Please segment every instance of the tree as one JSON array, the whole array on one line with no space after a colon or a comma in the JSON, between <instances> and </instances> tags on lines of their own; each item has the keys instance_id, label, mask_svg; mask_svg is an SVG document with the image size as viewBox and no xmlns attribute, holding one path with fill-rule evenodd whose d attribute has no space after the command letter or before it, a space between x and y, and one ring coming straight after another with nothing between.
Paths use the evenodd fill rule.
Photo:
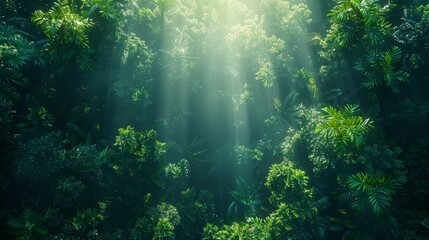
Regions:
<instances>
[{"instance_id":1,"label":"tree","mask_svg":"<svg viewBox=\"0 0 429 240\"><path fill-rule=\"evenodd\" d=\"M38 213L33 210L29 209L25 209L20 218L12 218L8 220L8 225L13 228L16 232L15 236L17 240L22 240L39 239L48 236L49 232L48 228L46 226L50 220L54 217L55 211L49 208L45 213L41 214Z\"/></svg>"},{"instance_id":2,"label":"tree","mask_svg":"<svg viewBox=\"0 0 429 240\"><path fill-rule=\"evenodd\" d=\"M0 102L11 103L17 103L23 99L22 94L23 90L29 86L29 82L22 72L23 68L33 63L39 66L44 66L44 61L40 57L38 49L33 41L28 40L26 36L28 34L11 25L2 25L0 27Z\"/></svg>"},{"instance_id":3,"label":"tree","mask_svg":"<svg viewBox=\"0 0 429 240\"><path fill-rule=\"evenodd\" d=\"M389 35L392 30L392 26L386 19L386 13L388 13L392 5L390 4L381 7L378 0L338 0L336 5L327 15L331 23L331 26L326 37L326 42L331 49L340 48L344 48L351 49L357 46L359 46L369 50L369 46L376 46L383 43L385 36Z\"/></svg>"},{"instance_id":4,"label":"tree","mask_svg":"<svg viewBox=\"0 0 429 240\"><path fill-rule=\"evenodd\" d=\"M36 10L33 15L32 20L35 24L41 28L43 32L50 42L46 44L46 53L54 63L59 63L66 61L72 61L78 65L81 69L88 69L90 66L89 51L90 47L89 40L89 33L93 24L92 20L87 17L78 14L78 10L76 7L69 5L69 1L63 0L59 0L49 11L45 12L40 10Z\"/></svg>"}]
</instances>

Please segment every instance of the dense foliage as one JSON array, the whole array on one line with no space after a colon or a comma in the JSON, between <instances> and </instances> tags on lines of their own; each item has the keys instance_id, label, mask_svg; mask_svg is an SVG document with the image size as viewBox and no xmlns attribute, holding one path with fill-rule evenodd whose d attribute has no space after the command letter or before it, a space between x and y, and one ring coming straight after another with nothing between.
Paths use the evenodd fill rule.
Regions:
<instances>
[{"instance_id":1,"label":"dense foliage","mask_svg":"<svg viewBox=\"0 0 429 240\"><path fill-rule=\"evenodd\" d=\"M0 2L0 216L0 239L120 239L187 240L366 239L429 239L429 234L429 98L427 94L429 87L429 3L419 0L211 0L44 0L30 1L6 0Z\"/></svg>"}]
</instances>

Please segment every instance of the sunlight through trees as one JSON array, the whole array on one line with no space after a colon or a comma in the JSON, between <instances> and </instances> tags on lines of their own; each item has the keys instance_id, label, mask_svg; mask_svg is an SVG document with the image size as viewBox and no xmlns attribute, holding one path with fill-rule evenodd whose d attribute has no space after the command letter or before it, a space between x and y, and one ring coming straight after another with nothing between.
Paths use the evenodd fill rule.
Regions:
<instances>
[{"instance_id":1,"label":"sunlight through trees","mask_svg":"<svg viewBox=\"0 0 429 240\"><path fill-rule=\"evenodd\" d=\"M0 3L0 239L65 239L195 240L398 239L429 239L428 185L429 181L429 80L429 3L419 0L109 0L45 0L29 1L5 0Z\"/></svg>"}]
</instances>

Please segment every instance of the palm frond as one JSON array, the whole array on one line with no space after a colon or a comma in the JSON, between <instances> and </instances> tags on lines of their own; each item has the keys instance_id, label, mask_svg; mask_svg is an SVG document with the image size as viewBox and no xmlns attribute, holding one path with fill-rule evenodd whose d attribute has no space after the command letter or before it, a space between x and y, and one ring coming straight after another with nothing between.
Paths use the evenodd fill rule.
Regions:
<instances>
[{"instance_id":1,"label":"palm frond","mask_svg":"<svg viewBox=\"0 0 429 240\"><path fill-rule=\"evenodd\" d=\"M45 226L46 222L56 213L52 209L48 209L45 213L41 214L37 213L30 209L25 209L21 216L9 219L7 223L11 228L15 229L16 233L16 239L21 240L39 239L42 236L48 235L48 230Z\"/></svg>"},{"instance_id":2,"label":"palm frond","mask_svg":"<svg viewBox=\"0 0 429 240\"><path fill-rule=\"evenodd\" d=\"M21 95L15 87L5 82L0 80L0 102L4 102L9 104L18 102L22 100L22 96Z\"/></svg>"},{"instance_id":3,"label":"palm frond","mask_svg":"<svg viewBox=\"0 0 429 240\"><path fill-rule=\"evenodd\" d=\"M347 180L347 187L351 190L353 197L351 204L353 208L360 212L364 212L370 209L374 214L379 215L389 211L393 197L400 185L405 182L405 176L400 176L394 177L381 172L369 173L364 173L360 172L349 176Z\"/></svg>"},{"instance_id":4,"label":"palm frond","mask_svg":"<svg viewBox=\"0 0 429 240\"><path fill-rule=\"evenodd\" d=\"M85 49L89 48L89 41L88 34L93 24L91 20L80 15L74 12L72 8L68 4L60 3L56 3L49 11L45 12L38 10L33 13L32 22L40 27L48 39L57 44L64 45L73 44L84 48Z\"/></svg>"},{"instance_id":5,"label":"palm frond","mask_svg":"<svg viewBox=\"0 0 429 240\"><path fill-rule=\"evenodd\" d=\"M373 126L373 122L369 118L365 119L359 115L360 110L358 105L347 105L342 109L338 110L331 106L326 107L322 108L322 112L325 112L322 116L323 121L317 125L316 132L322 136L333 141L336 148L342 151L348 148L346 147L352 146L359 147L363 145L365 140L364 136L368 133Z\"/></svg>"},{"instance_id":6,"label":"palm frond","mask_svg":"<svg viewBox=\"0 0 429 240\"><path fill-rule=\"evenodd\" d=\"M365 58L365 60L361 59L356 62L354 68L356 70L364 75L364 80L362 86L370 91L370 93L376 93L379 88L384 85L395 93L399 93L400 84L408 81L409 77L408 73L401 68L402 51L398 46L394 46L384 52L380 53L376 50L370 50Z\"/></svg>"}]
</instances>

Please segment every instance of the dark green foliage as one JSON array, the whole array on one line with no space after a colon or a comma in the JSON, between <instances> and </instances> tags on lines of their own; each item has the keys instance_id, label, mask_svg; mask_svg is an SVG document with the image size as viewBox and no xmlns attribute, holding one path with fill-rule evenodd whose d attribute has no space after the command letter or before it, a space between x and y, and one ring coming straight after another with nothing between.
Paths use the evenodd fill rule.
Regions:
<instances>
[{"instance_id":1,"label":"dark green foliage","mask_svg":"<svg viewBox=\"0 0 429 240\"><path fill-rule=\"evenodd\" d=\"M215 206L214 197L212 193L204 190L198 191L200 190L190 189L189 188L180 192L180 196L178 197L178 201L177 208L181 218L180 224L177 227L177 239L202 239L203 229L207 223L212 222L216 220L215 211Z\"/></svg>"},{"instance_id":2,"label":"dark green foliage","mask_svg":"<svg viewBox=\"0 0 429 240\"><path fill-rule=\"evenodd\" d=\"M13 26L7 25L0 25L0 42L1 46L0 50L1 66L7 68L18 70L27 64L30 63L35 53L34 44L26 39L24 36L25 33Z\"/></svg>"},{"instance_id":3,"label":"dark green foliage","mask_svg":"<svg viewBox=\"0 0 429 240\"><path fill-rule=\"evenodd\" d=\"M365 60L361 60L356 63L355 69L364 74L365 78L364 83L363 81L362 86L370 91L372 99L376 100L379 98L376 90L384 86L396 93L399 93L399 84L401 83L408 82L409 76L404 70L399 67L401 62L401 58L402 52L400 48L395 46L385 52L380 53L376 50L370 51Z\"/></svg>"},{"instance_id":4,"label":"dark green foliage","mask_svg":"<svg viewBox=\"0 0 429 240\"><path fill-rule=\"evenodd\" d=\"M13 228L16 232L15 238L18 240L43 239L41 238L48 236L49 232L47 226L47 225L53 218L56 212L51 209L46 210L42 215L30 209L25 209L21 216L18 218L13 218L8 221L8 225Z\"/></svg>"},{"instance_id":5,"label":"dark green foliage","mask_svg":"<svg viewBox=\"0 0 429 240\"><path fill-rule=\"evenodd\" d=\"M2 81L1 83L0 81L0 90L1 88L0 97L2 102L4 102L4 104L13 102L17 102L22 99L22 98L18 90L12 85Z\"/></svg>"},{"instance_id":6,"label":"dark green foliage","mask_svg":"<svg viewBox=\"0 0 429 240\"><path fill-rule=\"evenodd\" d=\"M295 92L291 92L282 102L280 99L276 98L273 99L274 106L278 113L282 121L283 120L286 124L287 125L292 125L296 114L296 107L297 101L299 94ZM274 123L277 118L273 116L269 119L266 120L266 123L270 124Z\"/></svg>"},{"instance_id":7,"label":"dark green foliage","mask_svg":"<svg viewBox=\"0 0 429 240\"><path fill-rule=\"evenodd\" d=\"M137 220L136 224L131 231L130 239L154 239L158 240L165 239L175 239L175 235L174 230L176 226L180 223L180 218L179 214L174 206L165 203L161 203L155 208L149 210L146 216L142 218Z\"/></svg>"},{"instance_id":8,"label":"dark green foliage","mask_svg":"<svg viewBox=\"0 0 429 240\"><path fill-rule=\"evenodd\" d=\"M111 22L119 21L121 17L121 12L118 6L119 2L118 1L110 0L83 0L82 3L82 7L87 15L91 17L98 14L105 20Z\"/></svg>"},{"instance_id":9,"label":"dark green foliage","mask_svg":"<svg viewBox=\"0 0 429 240\"><path fill-rule=\"evenodd\" d=\"M99 202L99 208L88 208L81 211L77 211L76 215L72 218L71 224L74 231L79 234L84 234L91 231L91 229L96 229L104 219L105 217L103 213L104 213L105 208L105 204L100 204Z\"/></svg>"},{"instance_id":10,"label":"dark green foliage","mask_svg":"<svg viewBox=\"0 0 429 240\"><path fill-rule=\"evenodd\" d=\"M125 129L121 128L118 131L119 133L114 144L115 148L109 156L109 165L114 171L114 177L119 181L126 183L124 190L121 194L125 194L126 197L142 198L147 193L144 189L163 188L162 178L164 174L160 160L165 151L165 143L158 141L156 137L157 135L156 130L150 130L143 133L135 130L133 127L129 126ZM143 208L146 206L138 206L137 208Z\"/></svg>"},{"instance_id":11,"label":"dark green foliage","mask_svg":"<svg viewBox=\"0 0 429 240\"><path fill-rule=\"evenodd\" d=\"M31 42L25 37L25 33L13 26L1 24L0 27L0 101L6 103L16 103L23 99L21 90L29 85L29 80L19 71L25 66L33 62L40 65L43 64L40 59L37 62L37 52L33 42Z\"/></svg>"},{"instance_id":12,"label":"dark green foliage","mask_svg":"<svg viewBox=\"0 0 429 240\"><path fill-rule=\"evenodd\" d=\"M401 99L401 101L393 107L394 111L391 112L388 117L389 121L396 122L406 122L409 124L424 125L428 122L429 116L429 102L422 102L417 100L409 99Z\"/></svg>"},{"instance_id":13,"label":"dark green foliage","mask_svg":"<svg viewBox=\"0 0 429 240\"><path fill-rule=\"evenodd\" d=\"M52 128L54 121L54 119L52 115L47 111L45 107L41 106L36 106L38 107L29 107L28 112L26 117L29 122L35 129L39 128L46 129Z\"/></svg>"},{"instance_id":14,"label":"dark green foliage","mask_svg":"<svg viewBox=\"0 0 429 240\"><path fill-rule=\"evenodd\" d=\"M103 162L98 158L99 154L98 150L94 146L84 145L75 147L71 149L67 149L67 141L61 135L61 133L51 133L39 138L35 138L21 146L21 157L19 161L17 161L16 171L17 177L24 179L28 179L30 183L43 183L45 184L61 176L60 174L67 172L78 175L83 180L97 183L101 177L100 167Z\"/></svg>"},{"instance_id":15,"label":"dark green foliage","mask_svg":"<svg viewBox=\"0 0 429 240\"><path fill-rule=\"evenodd\" d=\"M70 177L65 179L60 179L55 187L55 191L56 193L54 201L54 205L63 206L72 205L76 200L86 189L85 185L79 180L78 180L73 176Z\"/></svg>"},{"instance_id":16,"label":"dark green foliage","mask_svg":"<svg viewBox=\"0 0 429 240\"><path fill-rule=\"evenodd\" d=\"M236 181L237 185L237 190L235 191L231 191L230 193L235 200L240 202L245 205L250 206L256 204L253 202L258 200L256 200L257 196L257 193L259 189L259 187L254 185L248 185L244 179L239 177Z\"/></svg>"},{"instance_id":17,"label":"dark green foliage","mask_svg":"<svg viewBox=\"0 0 429 240\"><path fill-rule=\"evenodd\" d=\"M8 141L13 140L9 138L13 120L12 104L5 102L1 102L0 105L0 124L2 127L0 130L0 143L1 143Z\"/></svg>"},{"instance_id":18,"label":"dark green foliage","mask_svg":"<svg viewBox=\"0 0 429 240\"><path fill-rule=\"evenodd\" d=\"M379 172L370 174L366 173L358 173L350 176L347 180L347 184L352 193L352 197L353 199L351 205L354 209L362 213L370 209L373 213L378 215L383 214L390 210L393 196L401 185L405 182L405 178L402 176L395 177L386 175Z\"/></svg>"},{"instance_id":19,"label":"dark green foliage","mask_svg":"<svg viewBox=\"0 0 429 240\"><path fill-rule=\"evenodd\" d=\"M429 51L429 46L427 45L428 39L429 26L429 22L428 5L420 5L416 4L409 8L404 8L403 12L402 21L400 25L396 26L394 31L393 36L396 42L402 45L407 48L409 52L406 57L406 62L403 64L413 69L419 69L423 68L422 61L426 62L427 60L424 55Z\"/></svg>"},{"instance_id":20,"label":"dark green foliage","mask_svg":"<svg viewBox=\"0 0 429 240\"><path fill-rule=\"evenodd\" d=\"M20 160L17 163L17 168L16 173L19 178L29 178L33 181L44 181L59 171L62 167L65 157L62 151L63 147L66 145L66 141L62 139L60 133L52 133L41 137L33 139L28 142L24 145L22 145L22 152Z\"/></svg>"},{"instance_id":21,"label":"dark green foliage","mask_svg":"<svg viewBox=\"0 0 429 240\"><path fill-rule=\"evenodd\" d=\"M261 202L260 197L259 191L261 187L254 183L252 184L247 183L241 176L236 181L236 190L230 191L230 193L234 200L230 205L227 212L227 220L230 221L236 219L240 217L238 211L240 210L244 217L249 217L256 216L259 210ZM237 209L242 207L243 209Z\"/></svg>"}]
</instances>

